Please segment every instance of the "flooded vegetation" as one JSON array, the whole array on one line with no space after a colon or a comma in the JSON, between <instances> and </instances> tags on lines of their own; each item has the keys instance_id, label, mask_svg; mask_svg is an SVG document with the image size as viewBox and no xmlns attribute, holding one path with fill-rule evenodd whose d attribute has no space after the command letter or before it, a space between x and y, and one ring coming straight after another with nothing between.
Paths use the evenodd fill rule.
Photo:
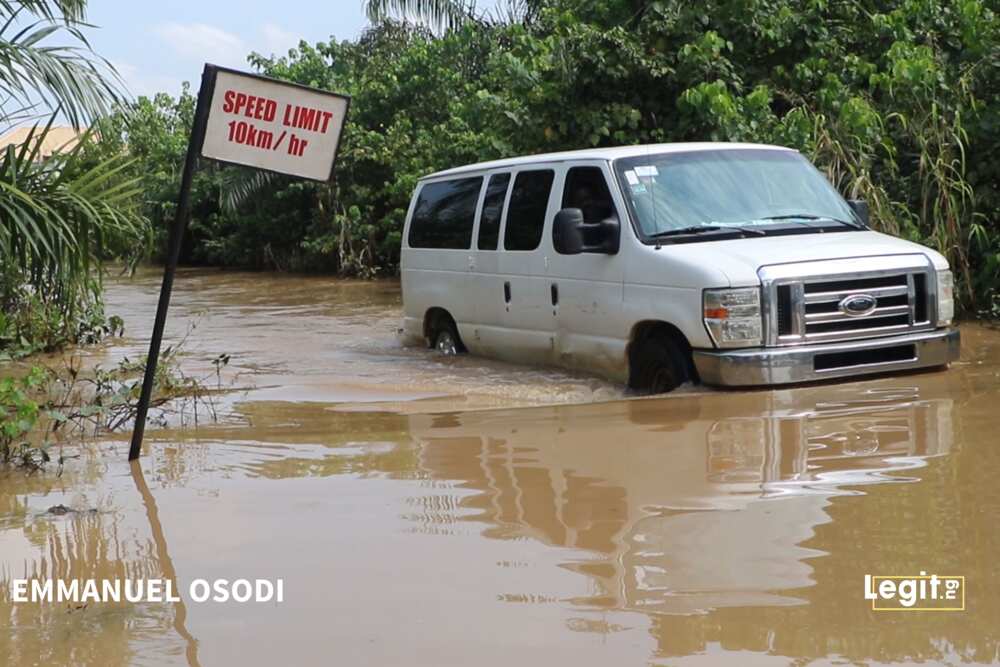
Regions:
<instances>
[{"instance_id":1,"label":"flooded vegetation","mask_svg":"<svg viewBox=\"0 0 1000 667\"><path fill-rule=\"evenodd\" d=\"M180 362L192 376L211 372L217 355L230 354L218 421L148 430L143 458L134 467L125 462L127 434L85 443L60 475L9 473L0 478L0 616L10 629L0 635L0 653L9 665L383 664L476 665L991 663L1000 660L1000 532L1000 456L994 431L1000 388L1000 331L963 324L963 359L947 371L775 390L729 393L694 387L662 398L635 398L601 379L472 358L446 358L399 344L399 285L253 274L187 271L177 279L167 341L187 336ZM85 606L10 602L9 581L33 576L68 579L166 578L183 590L193 579L282 578L286 592L282 604L110 603ZM873 611L863 596L865 574L902 575L924 571L966 576L966 611L898 614ZM125 317L127 337L84 350L90 364L141 357L156 298L159 275L150 273L108 286L108 311Z\"/></svg>"}]
</instances>

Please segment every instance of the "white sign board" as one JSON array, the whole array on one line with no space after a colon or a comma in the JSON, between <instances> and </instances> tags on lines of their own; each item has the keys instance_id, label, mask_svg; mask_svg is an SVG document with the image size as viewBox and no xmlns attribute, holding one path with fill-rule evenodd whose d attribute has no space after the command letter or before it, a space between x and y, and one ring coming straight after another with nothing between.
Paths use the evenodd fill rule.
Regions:
<instances>
[{"instance_id":1,"label":"white sign board","mask_svg":"<svg viewBox=\"0 0 1000 667\"><path fill-rule=\"evenodd\" d=\"M318 181L330 180L341 133L349 106L349 98L293 84L223 69L217 69L208 115L201 155L210 159L267 170Z\"/></svg>"}]
</instances>

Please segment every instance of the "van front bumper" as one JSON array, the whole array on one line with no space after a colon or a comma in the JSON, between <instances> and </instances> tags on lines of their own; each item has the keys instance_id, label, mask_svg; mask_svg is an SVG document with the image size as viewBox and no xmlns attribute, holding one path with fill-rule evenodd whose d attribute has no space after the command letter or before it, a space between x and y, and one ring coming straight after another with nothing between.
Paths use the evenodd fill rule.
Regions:
<instances>
[{"instance_id":1,"label":"van front bumper","mask_svg":"<svg viewBox=\"0 0 1000 667\"><path fill-rule=\"evenodd\" d=\"M847 342L789 347L761 348L721 351L693 350L693 359L702 382L710 385L739 386L774 385L818 381L835 378L943 366L957 359L960 351L960 334L956 328L945 328L925 332L873 339L855 340Z\"/></svg>"}]
</instances>

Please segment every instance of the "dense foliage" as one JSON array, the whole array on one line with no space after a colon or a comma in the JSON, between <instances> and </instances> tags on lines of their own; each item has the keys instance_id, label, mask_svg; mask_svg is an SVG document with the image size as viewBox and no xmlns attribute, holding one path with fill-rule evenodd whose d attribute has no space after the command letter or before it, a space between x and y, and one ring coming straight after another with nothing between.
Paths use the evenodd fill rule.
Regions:
<instances>
[{"instance_id":1,"label":"dense foliage","mask_svg":"<svg viewBox=\"0 0 1000 667\"><path fill-rule=\"evenodd\" d=\"M952 260L967 305L984 308L1000 281L999 168L994 158L1000 136L1000 89L997 84L999 26L993 3L983 0L808 0L613 1L553 0L529 3L508 20L471 19L440 33L384 20L353 41L301 45L285 57L250 56L251 63L267 75L351 94L352 105L334 183L318 186L209 170L203 177L188 261L241 266L331 270L347 273L394 272L397 261L401 227L411 190L419 176L442 167L510 155L595 146L690 140L760 141L797 147L816 161L844 193L869 200L876 227L933 245ZM187 122L178 122L194 103L187 94L178 101L161 96L140 103L141 122L131 132L133 148L143 161L154 210L164 210L173 199ZM227 184L243 197L238 210L226 208Z\"/></svg>"}]
</instances>

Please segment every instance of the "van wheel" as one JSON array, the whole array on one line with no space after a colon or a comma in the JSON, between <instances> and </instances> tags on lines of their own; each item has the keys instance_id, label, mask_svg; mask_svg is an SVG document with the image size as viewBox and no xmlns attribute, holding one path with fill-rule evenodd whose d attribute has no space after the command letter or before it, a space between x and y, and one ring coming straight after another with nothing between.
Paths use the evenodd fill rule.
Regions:
<instances>
[{"instance_id":1,"label":"van wheel","mask_svg":"<svg viewBox=\"0 0 1000 667\"><path fill-rule=\"evenodd\" d=\"M440 316L436 320L431 331L431 347L444 356L453 356L462 353L465 349L461 342L457 329L453 321L448 316Z\"/></svg>"},{"instance_id":2,"label":"van wheel","mask_svg":"<svg viewBox=\"0 0 1000 667\"><path fill-rule=\"evenodd\" d=\"M637 343L638 347L633 353L630 374L630 387L651 394L667 393L689 380L686 361L683 352L672 340L661 338L648 338Z\"/></svg>"}]
</instances>

